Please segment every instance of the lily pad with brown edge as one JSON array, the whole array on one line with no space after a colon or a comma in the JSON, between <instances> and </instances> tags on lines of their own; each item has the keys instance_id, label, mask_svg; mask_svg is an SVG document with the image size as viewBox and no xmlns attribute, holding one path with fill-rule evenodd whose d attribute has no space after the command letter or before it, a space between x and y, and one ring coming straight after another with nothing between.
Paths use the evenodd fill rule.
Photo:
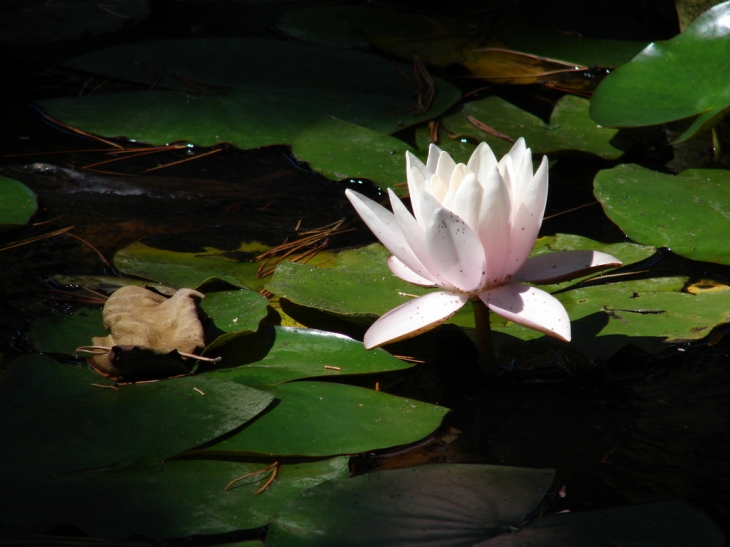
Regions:
<instances>
[{"instance_id":1,"label":"lily pad with brown edge","mask_svg":"<svg viewBox=\"0 0 730 547\"><path fill-rule=\"evenodd\" d=\"M400 195L407 194L404 156L406 151L422 156L423 155L402 141L391 136L340 120L332 118L326 118L297 135L293 144L292 151L299 160L307 162L312 169L332 180L340 180L350 178L366 178L371 180L382 189L390 188Z\"/></svg>"},{"instance_id":2,"label":"lily pad with brown edge","mask_svg":"<svg viewBox=\"0 0 730 547\"><path fill-rule=\"evenodd\" d=\"M291 144L298 133L325 116L332 116L385 133L391 133L439 115L460 99L460 92L445 81L434 77L436 92L427 109L413 110L413 88L390 61L376 55L348 49L335 49L289 41L261 38L212 38L208 39L165 40L128 44L90 53L67 62L66 66L104 76L149 85L159 73L159 92L139 91L44 100L37 103L51 118L91 133L109 137L121 136L159 146L180 140L204 147L226 142L245 149L276 144ZM411 68L403 64L399 71L407 73Z\"/></svg>"},{"instance_id":3,"label":"lily pad with brown edge","mask_svg":"<svg viewBox=\"0 0 730 547\"><path fill-rule=\"evenodd\" d=\"M730 265L730 243L726 235L730 232L730 170L720 169L690 169L677 175L662 174L636 165L626 164L607 170L599 171L594 180L595 196L601 203L606 214L627 236L640 243L670 248L674 253L696 260Z\"/></svg>"},{"instance_id":4,"label":"lily pad with brown edge","mask_svg":"<svg viewBox=\"0 0 730 547\"><path fill-rule=\"evenodd\" d=\"M159 465L164 459L211 441L236 429L263 411L273 400L272 394L218 378L202 376L178 378L143 384L117 386L83 367L61 364L43 355L26 355L12 362L0 377L0 410L4 418L0 422L0 458L4 464L0 470L4 494L0 499L0 526L12 529L19 524L10 517L16 504L28 490L43 491L47 488L63 488L63 482L73 476L90 478L99 473L135 469L140 465Z\"/></svg>"},{"instance_id":5,"label":"lily pad with brown edge","mask_svg":"<svg viewBox=\"0 0 730 547\"><path fill-rule=\"evenodd\" d=\"M553 483L554 470L532 469L493 465L429 464L412 468L381 471L342 480L329 481L313 488L282 509L272 523L267 540L267 547L304 547L346 545L353 547L393 547L405 545L427 545L431 547L465 547L514 529L536 508Z\"/></svg>"},{"instance_id":6,"label":"lily pad with brown edge","mask_svg":"<svg viewBox=\"0 0 730 547\"><path fill-rule=\"evenodd\" d=\"M563 97L556 103L548 125L537 117L498 97L494 96L464 104L457 113L444 117L442 121L444 129L456 137L468 137L487 142L498 158L509 151L513 143L481 129L470 122L467 116L514 140L524 137L534 154L552 154L572 151L590 153L606 159L617 159L624 153L610 143L618 131L597 126L588 113L590 102L586 99L569 95Z\"/></svg>"},{"instance_id":7,"label":"lily pad with brown edge","mask_svg":"<svg viewBox=\"0 0 730 547\"><path fill-rule=\"evenodd\" d=\"M284 383L273 388L275 400L270 409L253 422L222 439L190 453L202 457L248 455L323 457L344 454L353 454L416 442L427 436L439 427L449 409L423 402L394 396L384 392L344 384L306 381ZM215 377L221 377L222 373L215 373Z\"/></svg>"},{"instance_id":8,"label":"lily pad with brown edge","mask_svg":"<svg viewBox=\"0 0 730 547\"><path fill-rule=\"evenodd\" d=\"M94 0L68 0L60 2L49 2L45 0L24 0L20 2L8 2L0 11L0 41L9 44L33 44L79 38L87 34L99 34L113 32L126 24L144 19L149 13L150 9L147 0L107 0L102 4Z\"/></svg>"},{"instance_id":9,"label":"lily pad with brown edge","mask_svg":"<svg viewBox=\"0 0 730 547\"><path fill-rule=\"evenodd\" d=\"M660 124L697 116L692 123L673 143L683 142L719 123L730 108L730 84L725 75L725 60L730 44L730 32L726 21L730 14L730 2L726 1L711 8L696 19L679 35L667 41L651 43L631 61L610 74L599 86L592 98L590 112L593 119L604 127L636 127Z\"/></svg>"},{"instance_id":10,"label":"lily pad with brown edge","mask_svg":"<svg viewBox=\"0 0 730 547\"><path fill-rule=\"evenodd\" d=\"M30 188L20 182L0 175L0 232L27 224L30 219L37 211L38 207L36 195Z\"/></svg>"},{"instance_id":11,"label":"lily pad with brown edge","mask_svg":"<svg viewBox=\"0 0 730 547\"><path fill-rule=\"evenodd\" d=\"M13 504L0 502L5 514L0 519L12 524L12 529L40 533L63 524L71 524L87 534L98 537L125 539L134 536L142 536L160 541L196 535L222 534L265 526L282 506L296 498L306 490L327 480L347 479L348 473L348 457L339 457L315 461L281 461L273 481L259 496L255 494L271 476L272 471L256 474L234 483L226 491L226 486L236 479L266 468L270 462L243 462L196 460L175 460L145 464L122 469L85 470L69 474L61 480L50 480L40 484L32 484L22 491L13 491Z\"/></svg>"},{"instance_id":12,"label":"lily pad with brown edge","mask_svg":"<svg viewBox=\"0 0 730 547\"><path fill-rule=\"evenodd\" d=\"M198 372L214 369L226 369L216 372L220 377L258 387L270 386L294 380L318 377L333 377L394 372L411 368L413 364L398 359L382 349L366 350L362 343L340 334L312 329L285 327L267 325L262 327L255 333L244 336L228 337L222 340L218 340L205 349L204 356L223 357L219 363L200 362Z\"/></svg>"}]
</instances>

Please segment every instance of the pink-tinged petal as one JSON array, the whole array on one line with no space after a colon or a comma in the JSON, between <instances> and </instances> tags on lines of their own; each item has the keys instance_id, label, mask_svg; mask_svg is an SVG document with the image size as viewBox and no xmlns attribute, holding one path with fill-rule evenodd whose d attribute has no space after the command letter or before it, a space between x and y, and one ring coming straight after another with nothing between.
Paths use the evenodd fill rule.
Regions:
<instances>
[{"instance_id":1,"label":"pink-tinged petal","mask_svg":"<svg viewBox=\"0 0 730 547\"><path fill-rule=\"evenodd\" d=\"M515 323L567 342L571 340L571 331L570 320L566 311L561 302L546 292L534 287L518 284L508 284L485 292L479 295L481 300L495 313Z\"/></svg>"},{"instance_id":2,"label":"pink-tinged petal","mask_svg":"<svg viewBox=\"0 0 730 547\"><path fill-rule=\"evenodd\" d=\"M434 173L436 172L439 159L442 152L440 148L435 144L431 143L429 146L429 151L426 166L430 173Z\"/></svg>"},{"instance_id":3,"label":"pink-tinged petal","mask_svg":"<svg viewBox=\"0 0 730 547\"><path fill-rule=\"evenodd\" d=\"M387 264L392 273L405 281L423 287L434 288L439 287L430 280L420 276L409 268L393 255L391 255L387 260Z\"/></svg>"},{"instance_id":4,"label":"pink-tinged petal","mask_svg":"<svg viewBox=\"0 0 730 547\"><path fill-rule=\"evenodd\" d=\"M421 171L415 167L411 167L407 172L409 195L413 209L414 215L420 225L424 225L428 218L424 218L419 208L419 203L418 196L426 193L425 186L429 184Z\"/></svg>"},{"instance_id":5,"label":"pink-tinged petal","mask_svg":"<svg viewBox=\"0 0 730 547\"><path fill-rule=\"evenodd\" d=\"M555 283L576 278L599 270L622 265L621 261L610 255L595 251L577 250L575 251L561 251L548 253L529 258L513 278L516 282L524 281L539 284Z\"/></svg>"},{"instance_id":6,"label":"pink-tinged petal","mask_svg":"<svg viewBox=\"0 0 730 547\"><path fill-rule=\"evenodd\" d=\"M548 163L545 156L540 166L525 188L522 198L512 216L510 252L505 271L507 275L513 275L517 273L527 259L537 237L542 223L547 198L548 182Z\"/></svg>"},{"instance_id":7,"label":"pink-tinged petal","mask_svg":"<svg viewBox=\"0 0 730 547\"><path fill-rule=\"evenodd\" d=\"M363 341L366 348L371 349L389 343L412 337L432 329L436 327L448 319L468 301L468 296L444 291L436 291L417 298L389 311L374 323L366 333Z\"/></svg>"},{"instance_id":8,"label":"pink-tinged petal","mask_svg":"<svg viewBox=\"0 0 730 547\"><path fill-rule=\"evenodd\" d=\"M390 189L388 189L391 205L397 221L403 235L410 248L419 262L416 269L412 266L407 267L420 277L428 279L430 285L452 286L443 280L433 263L427 249L425 235L425 231L408 211L398 196Z\"/></svg>"},{"instance_id":9,"label":"pink-tinged petal","mask_svg":"<svg viewBox=\"0 0 730 547\"><path fill-rule=\"evenodd\" d=\"M348 189L346 195L362 219L374 234L389 251L414 271L424 270L424 267L410 248L402 232L394 214L372 200L358 193Z\"/></svg>"},{"instance_id":10,"label":"pink-tinged petal","mask_svg":"<svg viewBox=\"0 0 730 547\"><path fill-rule=\"evenodd\" d=\"M483 181L486 177L497 165L497 160L493 152L486 142L481 142L473 152L467 164L467 168L476 174L478 180Z\"/></svg>"},{"instance_id":11,"label":"pink-tinged petal","mask_svg":"<svg viewBox=\"0 0 730 547\"><path fill-rule=\"evenodd\" d=\"M485 180L481 181L483 186L483 194L479 206L477 235L483 246L487 268L487 278L489 286L500 283L503 279L510 248L510 219L511 207L510 194L505 182L495 167L489 174Z\"/></svg>"},{"instance_id":12,"label":"pink-tinged petal","mask_svg":"<svg viewBox=\"0 0 730 547\"><path fill-rule=\"evenodd\" d=\"M478 234L479 219L480 209L482 202L483 190L474 174L468 174L461 183L458 189L455 193L453 203L449 208L463 220Z\"/></svg>"},{"instance_id":13,"label":"pink-tinged petal","mask_svg":"<svg viewBox=\"0 0 730 547\"><path fill-rule=\"evenodd\" d=\"M406 158L406 173L409 185L409 192L412 194L424 190L424 181L430 178L431 173L423 162L407 150L405 154ZM414 169L422 176L411 181L412 172Z\"/></svg>"},{"instance_id":14,"label":"pink-tinged petal","mask_svg":"<svg viewBox=\"0 0 730 547\"><path fill-rule=\"evenodd\" d=\"M486 273L486 266L484 252L482 245L474 231L460 218L451 211L441 208L435 211L426 229L426 243L429 256L443 279L450 283L457 289L464 292L473 292L483 287Z\"/></svg>"},{"instance_id":15,"label":"pink-tinged petal","mask_svg":"<svg viewBox=\"0 0 730 547\"><path fill-rule=\"evenodd\" d=\"M411 201L413 206L414 212L418 212L416 218L420 226L425 230L435 210L441 208L441 203L432 195L425 191L415 196L411 196Z\"/></svg>"}]
</instances>

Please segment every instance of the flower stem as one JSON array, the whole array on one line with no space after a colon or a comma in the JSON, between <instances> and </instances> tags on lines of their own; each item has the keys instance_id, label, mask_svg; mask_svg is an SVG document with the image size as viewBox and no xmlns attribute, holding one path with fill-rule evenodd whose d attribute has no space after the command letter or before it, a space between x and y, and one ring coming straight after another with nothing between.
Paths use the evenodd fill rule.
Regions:
<instances>
[{"instance_id":1,"label":"flower stem","mask_svg":"<svg viewBox=\"0 0 730 547\"><path fill-rule=\"evenodd\" d=\"M479 299L472 301L476 331L476 343L479 355L479 363L485 375L492 376L496 375L497 371L497 360L492 339L489 314L489 310L485 304Z\"/></svg>"}]
</instances>

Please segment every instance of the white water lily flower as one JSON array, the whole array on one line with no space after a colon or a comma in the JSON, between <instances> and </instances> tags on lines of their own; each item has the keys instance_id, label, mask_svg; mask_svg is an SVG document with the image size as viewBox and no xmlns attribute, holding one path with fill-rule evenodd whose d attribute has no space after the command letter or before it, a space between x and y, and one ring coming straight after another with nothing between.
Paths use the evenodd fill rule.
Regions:
<instances>
[{"instance_id":1,"label":"white water lily flower","mask_svg":"<svg viewBox=\"0 0 730 547\"><path fill-rule=\"evenodd\" d=\"M388 260L388 266L395 275L415 285L440 289L410 301L386 313L371 326L364 338L366 348L373 348L413 336L431 329L444 322L469 301L480 299L493 312L513 322L565 341L571 338L570 321L566 311L559 301L546 292L521 282L545 284L573 278L591 271L622 264L618 259L604 253L591 251L566 251L549 253L528 258L542 223L548 188L548 162L545 156L534 175L531 152L521 137L498 163L489 145L480 143L466 165L456 164L450 155L431 144L426 165L410 153L406 153L408 186L414 215L410 214L399 198L389 189L392 213L375 202L349 189L346 194L361 217L392 255Z\"/></svg>"}]
</instances>

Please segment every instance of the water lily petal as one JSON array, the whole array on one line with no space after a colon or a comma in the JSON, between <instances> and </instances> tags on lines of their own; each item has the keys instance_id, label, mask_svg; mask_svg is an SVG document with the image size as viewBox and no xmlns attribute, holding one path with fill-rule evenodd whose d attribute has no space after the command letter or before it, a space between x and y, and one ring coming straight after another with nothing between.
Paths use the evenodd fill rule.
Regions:
<instances>
[{"instance_id":1,"label":"water lily petal","mask_svg":"<svg viewBox=\"0 0 730 547\"><path fill-rule=\"evenodd\" d=\"M430 180L431 181L427 181L425 187L427 192L429 193L439 201L441 204L445 195L448 190L448 182L441 177L441 176L437 174L433 174Z\"/></svg>"},{"instance_id":2,"label":"water lily petal","mask_svg":"<svg viewBox=\"0 0 730 547\"><path fill-rule=\"evenodd\" d=\"M449 208L478 234L480 208L482 203L483 190L477 179L475 174L468 174L461 183L454 195L453 204Z\"/></svg>"},{"instance_id":3,"label":"water lily petal","mask_svg":"<svg viewBox=\"0 0 730 547\"><path fill-rule=\"evenodd\" d=\"M429 285L436 285L453 287L442 278L429 255L426 243L425 235L425 231L416 220L409 212L401 200L390 188L388 191L391 205L402 234L420 264L416 270L411 265L409 269L418 276L429 280Z\"/></svg>"},{"instance_id":4,"label":"water lily petal","mask_svg":"<svg viewBox=\"0 0 730 547\"><path fill-rule=\"evenodd\" d=\"M482 245L474 231L459 217L451 211L441 208L435 211L426 229L426 242L428 253L441 276L459 290L465 292L472 292L480 289L483 285L486 273L486 267L484 251Z\"/></svg>"},{"instance_id":5,"label":"water lily petal","mask_svg":"<svg viewBox=\"0 0 730 547\"><path fill-rule=\"evenodd\" d=\"M476 174L478 180L483 181L489 173L491 173L497 164L497 160L492 150L486 142L481 142L473 152L467 164L467 168Z\"/></svg>"},{"instance_id":6,"label":"water lily petal","mask_svg":"<svg viewBox=\"0 0 730 547\"><path fill-rule=\"evenodd\" d=\"M499 283L504 277L509 256L511 231L510 226L511 203L509 191L499 172L495 167L482 182L483 188L482 198L479 204L477 233L483 247L487 266L487 278L490 285Z\"/></svg>"},{"instance_id":7,"label":"water lily petal","mask_svg":"<svg viewBox=\"0 0 730 547\"><path fill-rule=\"evenodd\" d=\"M411 195L411 202L414 210L414 214L417 212L416 218L420 226L425 230L435 210L441 208L441 203L432 195L425 191L415 196Z\"/></svg>"},{"instance_id":8,"label":"water lily petal","mask_svg":"<svg viewBox=\"0 0 730 547\"><path fill-rule=\"evenodd\" d=\"M571 335L570 319L563 305L555 298L546 292L531 286L519 284L508 284L485 292L479 295L480 299L495 313L515 323L538 331L566 342L570 341Z\"/></svg>"},{"instance_id":9,"label":"water lily petal","mask_svg":"<svg viewBox=\"0 0 730 547\"><path fill-rule=\"evenodd\" d=\"M440 148L436 144L432 143L429 146L429 151L426 166L431 174L436 172L439 159L442 152Z\"/></svg>"},{"instance_id":10,"label":"water lily petal","mask_svg":"<svg viewBox=\"0 0 730 547\"><path fill-rule=\"evenodd\" d=\"M391 255L386 262L392 273L401 279L412 284L425 287L435 288L439 286L430 280L423 277L414 272L393 255Z\"/></svg>"},{"instance_id":11,"label":"water lily petal","mask_svg":"<svg viewBox=\"0 0 730 547\"><path fill-rule=\"evenodd\" d=\"M463 306L469 298L465 295L443 291L436 291L417 298L389 311L377 320L366 333L363 341L366 348L371 349L389 343L412 337L432 329L444 322Z\"/></svg>"},{"instance_id":12,"label":"water lily petal","mask_svg":"<svg viewBox=\"0 0 730 547\"><path fill-rule=\"evenodd\" d=\"M526 260L537 238L542 222L547 199L548 181L548 165L547 158L543 156L543 161L535 174L526 185L522 199L513 213L511 229L509 256L506 265L506 273L514 275L522 266Z\"/></svg>"},{"instance_id":13,"label":"water lily petal","mask_svg":"<svg viewBox=\"0 0 730 547\"><path fill-rule=\"evenodd\" d=\"M394 214L372 200L348 188L346 195L362 219L384 246L412 270L416 272L426 269L413 252L403 234Z\"/></svg>"},{"instance_id":14,"label":"water lily petal","mask_svg":"<svg viewBox=\"0 0 730 547\"><path fill-rule=\"evenodd\" d=\"M452 174L456 166L456 164L448 153L442 151L439 156L437 166L433 176L438 176L443 181L447 188L451 179Z\"/></svg>"},{"instance_id":15,"label":"water lily petal","mask_svg":"<svg viewBox=\"0 0 730 547\"><path fill-rule=\"evenodd\" d=\"M425 181L429 179L431 175L431 173L423 162L411 153L406 150L406 174L408 182L408 188L411 195L424 190ZM414 177L414 169L416 174L421 175L418 177Z\"/></svg>"},{"instance_id":16,"label":"water lily petal","mask_svg":"<svg viewBox=\"0 0 730 547\"><path fill-rule=\"evenodd\" d=\"M560 251L543 254L528 259L514 277L514 281L520 282L525 281L540 284L554 283L576 278L597 271L611 267L621 266L621 261L612 256L602 252L583 250L575 251Z\"/></svg>"}]
</instances>

